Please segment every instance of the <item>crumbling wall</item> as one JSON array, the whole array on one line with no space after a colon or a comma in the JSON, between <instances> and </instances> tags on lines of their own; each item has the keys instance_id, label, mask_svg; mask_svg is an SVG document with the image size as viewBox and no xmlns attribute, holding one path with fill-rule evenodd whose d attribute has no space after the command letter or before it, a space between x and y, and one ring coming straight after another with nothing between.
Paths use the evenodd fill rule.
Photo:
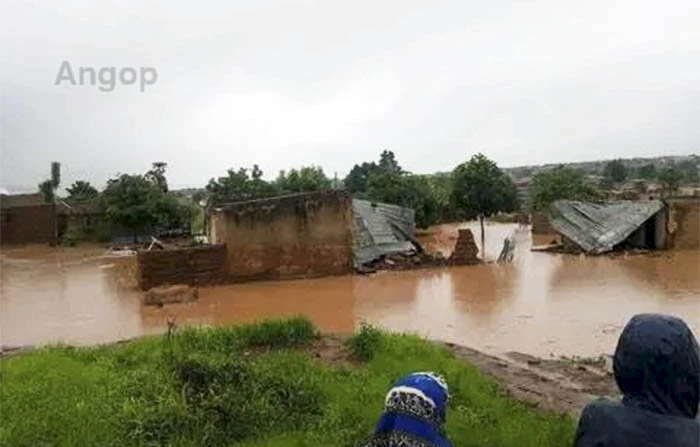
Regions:
<instances>
[{"instance_id":1,"label":"crumbling wall","mask_svg":"<svg viewBox=\"0 0 700 447\"><path fill-rule=\"evenodd\" d=\"M55 243L56 221L56 214L55 205L51 204L6 208L2 210L0 214L0 244L24 244L39 243L44 244Z\"/></svg>"},{"instance_id":2,"label":"crumbling wall","mask_svg":"<svg viewBox=\"0 0 700 447\"><path fill-rule=\"evenodd\" d=\"M473 234L470 229L459 229L457 241L454 249L448 260L449 265L470 265L477 264L481 262L478 257L478 249Z\"/></svg>"},{"instance_id":3,"label":"crumbling wall","mask_svg":"<svg viewBox=\"0 0 700 447\"><path fill-rule=\"evenodd\" d=\"M551 226L549 220L549 214L546 212L533 212L530 217L531 219L531 232L534 234L554 234L555 232Z\"/></svg>"},{"instance_id":4,"label":"crumbling wall","mask_svg":"<svg viewBox=\"0 0 700 447\"><path fill-rule=\"evenodd\" d=\"M351 229L352 206L350 196L341 190L321 192L263 199L230 204L214 210L210 220L211 224L210 233L213 243L226 244L229 273L233 279L272 279L332 275L352 272L353 262L353 243Z\"/></svg>"},{"instance_id":5,"label":"crumbling wall","mask_svg":"<svg viewBox=\"0 0 700 447\"><path fill-rule=\"evenodd\" d=\"M196 286L218 284L226 282L228 278L226 247L221 245L147 251L139 251L137 255L138 265L138 279L139 285L144 291L154 287L164 285L184 284Z\"/></svg>"},{"instance_id":6,"label":"crumbling wall","mask_svg":"<svg viewBox=\"0 0 700 447\"><path fill-rule=\"evenodd\" d=\"M694 197L690 198L678 198L669 200L669 214L667 227L668 233L668 237L667 241L669 248L678 249L700 249L700 199Z\"/></svg>"}]
</instances>

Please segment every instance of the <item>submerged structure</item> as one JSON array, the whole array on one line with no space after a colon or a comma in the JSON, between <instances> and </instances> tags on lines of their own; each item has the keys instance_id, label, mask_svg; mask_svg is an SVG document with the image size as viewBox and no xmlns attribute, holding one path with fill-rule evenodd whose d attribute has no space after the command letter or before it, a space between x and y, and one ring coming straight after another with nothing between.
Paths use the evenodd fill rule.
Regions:
<instances>
[{"instance_id":1,"label":"submerged structure","mask_svg":"<svg viewBox=\"0 0 700 447\"><path fill-rule=\"evenodd\" d=\"M378 203L357 199L352 199L352 212L353 218L352 227L354 251L354 268L359 268L382 257L395 254L415 252L420 249L412 236L415 230L415 210L390 204Z\"/></svg>"},{"instance_id":2,"label":"submerged structure","mask_svg":"<svg viewBox=\"0 0 700 447\"><path fill-rule=\"evenodd\" d=\"M550 205L550 223L555 232L561 236L564 247L571 250L594 254L600 254L619 248L659 249L666 247L667 206L660 200L638 201L625 201L603 204L565 200L558 200Z\"/></svg>"}]
</instances>

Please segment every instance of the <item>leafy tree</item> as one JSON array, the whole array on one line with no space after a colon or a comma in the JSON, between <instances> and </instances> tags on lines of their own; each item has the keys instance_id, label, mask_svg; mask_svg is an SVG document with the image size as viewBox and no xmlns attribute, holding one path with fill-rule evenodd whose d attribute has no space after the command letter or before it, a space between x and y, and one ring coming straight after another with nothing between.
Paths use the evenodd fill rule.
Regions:
<instances>
[{"instance_id":1,"label":"leafy tree","mask_svg":"<svg viewBox=\"0 0 700 447\"><path fill-rule=\"evenodd\" d=\"M227 170L227 175L216 179L212 178L206 186L206 190L212 203L222 203L253 199L278 195L278 190L274 184L271 184L262 179L263 171L255 164L249 175L247 169L243 168L236 170L232 168Z\"/></svg>"},{"instance_id":2,"label":"leafy tree","mask_svg":"<svg viewBox=\"0 0 700 447\"><path fill-rule=\"evenodd\" d=\"M161 229L175 230L190 229L193 218L199 210L198 205L191 199L183 195L169 193L162 195L156 203L156 225Z\"/></svg>"},{"instance_id":3,"label":"leafy tree","mask_svg":"<svg viewBox=\"0 0 700 447\"><path fill-rule=\"evenodd\" d=\"M374 162L364 162L360 165L356 164L345 178L344 183L346 190L351 194L355 195L365 193L367 190L369 178L371 175L379 171L379 166Z\"/></svg>"},{"instance_id":4,"label":"leafy tree","mask_svg":"<svg viewBox=\"0 0 700 447\"><path fill-rule=\"evenodd\" d=\"M452 173L438 173L424 176L429 185L431 194L438 206L438 214L437 221L440 222L457 220L458 218L453 198L453 188Z\"/></svg>"},{"instance_id":5,"label":"leafy tree","mask_svg":"<svg viewBox=\"0 0 700 447\"><path fill-rule=\"evenodd\" d=\"M500 169L497 164L482 154L476 154L468 162L458 165L453 172L453 192L455 203L468 213L476 214L480 220L482 249L483 251L485 239L483 220L496 212L508 212L516 210L518 206L517 190L511 178Z\"/></svg>"},{"instance_id":6,"label":"leafy tree","mask_svg":"<svg viewBox=\"0 0 700 447\"><path fill-rule=\"evenodd\" d=\"M676 163L676 167L680 172L683 178L683 182L686 183L696 184L696 183L700 182L700 173L697 160L692 159L687 159Z\"/></svg>"},{"instance_id":7,"label":"leafy tree","mask_svg":"<svg viewBox=\"0 0 700 447\"><path fill-rule=\"evenodd\" d=\"M295 193L311 191L327 190L331 188L331 180L326 177L321 167L311 166L298 169L293 169L288 172L281 171L276 181L276 185L279 190L284 192Z\"/></svg>"},{"instance_id":8,"label":"leafy tree","mask_svg":"<svg viewBox=\"0 0 700 447\"><path fill-rule=\"evenodd\" d=\"M98 190L92 186L89 182L80 180L73 183L70 187L66 188L69 195L68 199L79 201L92 199L98 196Z\"/></svg>"},{"instance_id":9,"label":"leafy tree","mask_svg":"<svg viewBox=\"0 0 700 447\"><path fill-rule=\"evenodd\" d=\"M164 209L168 205L161 203L165 195L158 185L141 175L133 175L123 174L115 178L108 180L107 185L102 195L105 207L105 213L109 220L133 231L135 237L139 230L152 229L162 224L164 220Z\"/></svg>"},{"instance_id":10,"label":"leafy tree","mask_svg":"<svg viewBox=\"0 0 700 447\"><path fill-rule=\"evenodd\" d=\"M396 173L400 173L404 172L398 163L394 154L393 151L388 150L384 150L380 155L380 159L378 167L382 170L388 172Z\"/></svg>"},{"instance_id":11,"label":"leafy tree","mask_svg":"<svg viewBox=\"0 0 700 447\"><path fill-rule=\"evenodd\" d=\"M167 163L160 161L158 162L153 162L151 170L146 173L145 178L150 181L157 185L164 193L168 192L167 180L165 176L165 172L167 167Z\"/></svg>"},{"instance_id":12,"label":"leafy tree","mask_svg":"<svg viewBox=\"0 0 700 447\"><path fill-rule=\"evenodd\" d=\"M612 161L607 162L603 170L603 176L608 179L616 183L622 182L626 180L628 175L627 169L622 159L610 160Z\"/></svg>"},{"instance_id":13,"label":"leafy tree","mask_svg":"<svg viewBox=\"0 0 700 447\"><path fill-rule=\"evenodd\" d=\"M553 169L539 172L533 177L532 194L532 202L534 211L541 211L546 210L553 201L561 199L576 200L594 200L598 198L598 194L594 187L587 183L585 178L583 172L561 165Z\"/></svg>"},{"instance_id":14,"label":"leafy tree","mask_svg":"<svg viewBox=\"0 0 700 447\"><path fill-rule=\"evenodd\" d=\"M656 167L653 163L648 163L643 165L636 170L636 177L643 179L650 180L656 178L657 174Z\"/></svg>"},{"instance_id":15,"label":"leafy tree","mask_svg":"<svg viewBox=\"0 0 700 447\"><path fill-rule=\"evenodd\" d=\"M389 172L399 174L405 172L397 162L394 152L389 150L384 150L380 155L379 163L371 162L363 162L361 165L355 164L344 180L344 184L347 191L354 195L365 196L368 189L369 180L372 175L383 172Z\"/></svg>"},{"instance_id":16,"label":"leafy tree","mask_svg":"<svg viewBox=\"0 0 700 447\"><path fill-rule=\"evenodd\" d=\"M414 209L415 213L416 225L420 228L426 228L438 221L440 209L439 204L432 190L429 180L424 176L382 170L370 176L368 183L367 198L373 201L393 204Z\"/></svg>"},{"instance_id":17,"label":"leafy tree","mask_svg":"<svg viewBox=\"0 0 700 447\"><path fill-rule=\"evenodd\" d=\"M678 167L674 165L670 165L660 169L657 176L658 180L664 184L665 188L668 193L673 194L679 187L683 180L683 173Z\"/></svg>"},{"instance_id":18,"label":"leafy tree","mask_svg":"<svg viewBox=\"0 0 700 447\"><path fill-rule=\"evenodd\" d=\"M423 228L436 223L441 217L441 205L438 185L431 183L429 177L413 175L403 170L396 159L395 154L389 150L384 150L380 155L378 163L372 162L365 162L360 165L356 164L344 180L345 187L351 194L378 202L388 203L413 208L416 213L416 226Z\"/></svg>"}]
</instances>

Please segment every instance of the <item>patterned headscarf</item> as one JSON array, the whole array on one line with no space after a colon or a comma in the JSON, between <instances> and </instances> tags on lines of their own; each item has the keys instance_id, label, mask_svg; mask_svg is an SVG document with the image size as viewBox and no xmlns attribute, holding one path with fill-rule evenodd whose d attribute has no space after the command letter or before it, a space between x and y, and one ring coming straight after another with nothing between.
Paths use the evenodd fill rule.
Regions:
<instances>
[{"instance_id":1,"label":"patterned headscarf","mask_svg":"<svg viewBox=\"0 0 700 447\"><path fill-rule=\"evenodd\" d=\"M448 387L444 379L436 374L428 372L417 372L405 376L395 382L386 397L385 410L378 423L373 438L363 447L452 447L444 433L447 403L449 398Z\"/></svg>"}]
</instances>

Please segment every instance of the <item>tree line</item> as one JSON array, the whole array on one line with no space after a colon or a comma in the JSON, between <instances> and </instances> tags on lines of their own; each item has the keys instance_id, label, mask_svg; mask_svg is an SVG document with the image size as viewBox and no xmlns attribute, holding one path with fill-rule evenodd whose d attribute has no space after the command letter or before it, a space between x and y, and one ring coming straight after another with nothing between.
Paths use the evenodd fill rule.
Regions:
<instances>
[{"instance_id":1,"label":"tree line","mask_svg":"<svg viewBox=\"0 0 700 447\"><path fill-rule=\"evenodd\" d=\"M143 230L182 228L191 219L199 204L212 205L296 193L345 188L353 197L414 208L417 227L424 228L439 222L478 218L483 219L495 213L516 211L519 205L515 183L493 162L480 153L459 165L450 173L430 175L413 174L402 168L392 151L386 150L379 155L379 160L355 164L345 179L329 178L319 166L309 166L282 171L273 181L263 179L263 172L257 164L249 168L229 168L223 176L210 180L204 188L187 197L168 191L165 162L155 162L150 170L143 174L121 174L108 180L105 189L100 192L88 182L80 180L68 187L66 200L75 202L97 200L101 205L108 220L137 232ZM44 187L49 193L46 200L53 200L54 181Z\"/></svg>"},{"instance_id":2,"label":"tree line","mask_svg":"<svg viewBox=\"0 0 700 447\"><path fill-rule=\"evenodd\" d=\"M99 200L109 221L131 229L169 229L186 227L203 204L210 206L226 203L289 194L337 189L345 189L354 197L377 202L389 203L414 209L418 228L425 228L436 223L477 219L481 220L497 213L519 211L522 205L513 178L483 154L476 154L449 172L425 175L411 173L403 168L391 150L383 150L376 161L366 161L355 164L344 179L329 178L319 166L309 166L281 171L275 179L266 181L260 166L229 168L223 176L210 179L206 186L187 196L169 191L166 175L167 162L155 162L145 174L121 174L107 181L106 187L101 193L88 182L79 180L66 189L69 201ZM672 190L686 182L698 182L698 166L691 161L659 167L651 164L629 169L622 160L612 160L603 166L601 179L593 180L582 171L561 165L553 168L533 172L529 206L534 210L546 210L550 203L558 199L587 200L603 200L602 191L619 185L630 179L644 179L660 181ZM54 163L51 178L40 184L39 189L52 201L60 179L60 165Z\"/></svg>"}]
</instances>

